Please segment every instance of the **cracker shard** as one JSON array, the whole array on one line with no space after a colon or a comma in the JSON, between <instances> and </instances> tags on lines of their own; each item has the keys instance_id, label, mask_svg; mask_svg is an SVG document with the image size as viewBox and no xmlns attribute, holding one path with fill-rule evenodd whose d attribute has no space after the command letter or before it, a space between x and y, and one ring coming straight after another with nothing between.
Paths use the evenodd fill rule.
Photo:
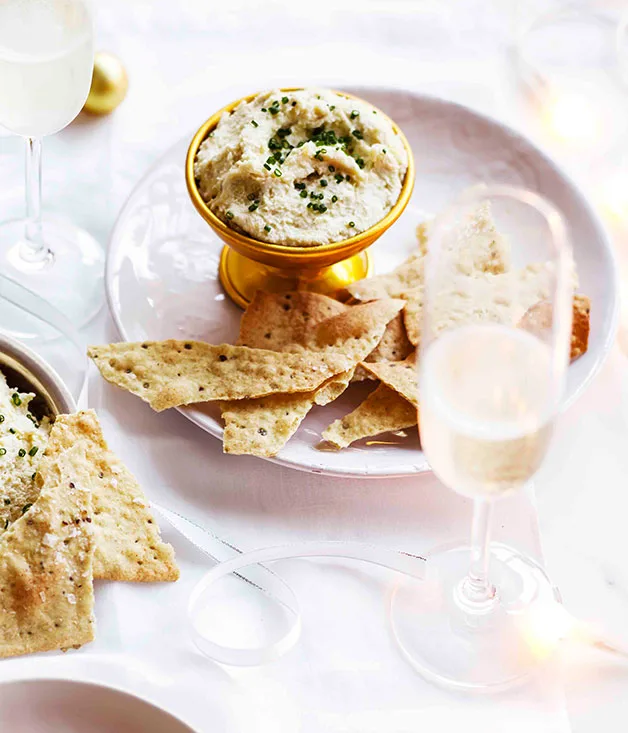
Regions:
<instances>
[{"instance_id":1,"label":"cracker shard","mask_svg":"<svg viewBox=\"0 0 628 733\"><path fill-rule=\"evenodd\" d=\"M443 254L451 264L452 270L461 274L471 274L475 272L486 272L497 274L505 272L509 266L509 249L507 244L497 231L491 213L490 205L487 201L457 225L449 239L447 247ZM424 283L425 254L429 246L430 233L429 229L418 229L419 249L411 254L407 260L390 273L362 280L352 284L347 289L354 298L361 301L389 297L395 298L404 297L407 292L415 288L421 288Z\"/></svg>"},{"instance_id":2,"label":"cracker shard","mask_svg":"<svg viewBox=\"0 0 628 733\"><path fill-rule=\"evenodd\" d=\"M76 648L94 639L92 571L92 555L93 549L91 496L84 483L84 470L74 462L81 448L75 447L59 455L44 458L38 469L44 484L37 500L0 538L0 658L59 649Z\"/></svg>"},{"instance_id":3,"label":"cracker shard","mask_svg":"<svg viewBox=\"0 0 628 733\"><path fill-rule=\"evenodd\" d=\"M334 316L328 317L324 308L310 308L309 313L314 313L322 319L316 324L311 324L298 336L299 344L309 354L325 353L330 354L342 354L349 359L351 368L333 378L316 390L298 395L273 395L259 400L233 401L221 404L225 425L223 448L226 453L249 454L268 457L276 454L294 433L314 404L325 405L343 393L349 383L356 365L370 354L380 341L388 324L400 311L404 301L387 299L356 306L339 308ZM255 302L264 301L264 315L275 324L281 319L276 312L283 310L285 296L267 295L257 297ZM323 295L308 299L308 308L315 301L319 303ZM274 339L286 348L286 342L276 333Z\"/></svg>"},{"instance_id":4,"label":"cracker shard","mask_svg":"<svg viewBox=\"0 0 628 733\"><path fill-rule=\"evenodd\" d=\"M590 298L581 294L575 294L573 299L572 326L570 350L570 358L573 362L587 351L590 327ZM544 300L536 303L529 308L518 323L519 327L539 335L552 326L552 306L549 301Z\"/></svg>"},{"instance_id":5,"label":"cracker shard","mask_svg":"<svg viewBox=\"0 0 628 733\"><path fill-rule=\"evenodd\" d=\"M214 345L196 341L167 340L158 342L120 343L89 347L88 354L94 361L105 379L145 400L157 411L177 406L208 401L253 398L275 393L306 392L316 388L331 377L346 370L349 365L346 358L338 354L293 354L226 344Z\"/></svg>"},{"instance_id":6,"label":"cracker shard","mask_svg":"<svg viewBox=\"0 0 628 733\"><path fill-rule=\"evenodd\" d=\"M419 408L418 377L416 363L416 357L414 353L402 362L383 362L371 363L363 362L362 367L383 383L396 392L416 408Z\"/></svg>"},{"instance_id":7,"label":"cracker shard","mask_svg":"<svg viewBox=\"0 0 628 733\"><path fill-rule=\"evenodd\" d=\"M94 542L94 577L109 580L142 582L175 581L179 576L173 548L161 539L158 525L150 510L149 503L134 476L108 447L96 414L93 409L69 415L58 415L52 428L46 456L61 455L74 445L82 450L72 458L84 471L84 486L92 491Z\"/></svg>"},{"instance_id":8,"label":"cracker shard","mask_svg":"<svg viewBox=\"0 0 628 733\"><path fill-rule=\"evenodd\" d=\"M345 448L355 441L368 437L372 437L383 433L410 428L417 424L417 411L415 407L393 390L384 384L380 384L356 409L342 418L333 422L322 434L323 439L337 449Z\"/></svg>"}]
</instances>

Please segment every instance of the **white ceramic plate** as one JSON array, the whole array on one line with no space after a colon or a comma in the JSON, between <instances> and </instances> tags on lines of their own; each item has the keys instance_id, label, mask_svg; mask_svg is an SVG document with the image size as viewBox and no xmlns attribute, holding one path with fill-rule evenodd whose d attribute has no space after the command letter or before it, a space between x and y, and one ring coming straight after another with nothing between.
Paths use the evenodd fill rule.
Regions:
<instances>
[{"instance_id":1,"label":"white ceramic plate","mask_svg":"<svg viewBox=\"0 0 628 733\"><path fill-rule=\"evenodd\" d=\"M386 272L399 264L416 245L413 231L420 220L439 211L466 187L479 182L521 185L546 196L562 210L569 224L582 291L593 299L590 351L569 368L566 404L577 396L599 368L615 336L617 309L616 267L610 243L587 201L562 171L530 142L497 122L454 103L406 91L362 88L348 90L382 108L400 125L412 145L418 170L412 202L400 220L371 248L377 273ZM237 338L240 310L224 296L216 274L222 245L194 209L186 193L183 168L189 138L173 146L153 167L128 198L112 233L107 268L106 282L111 311L123 339L132 341L172 338L205 340L213 343L232 342ZM366 385L355 385L333 404L315 408L273 462L323 474L369 477L412 475L429 469L414 431L359 443L338 453L316 449L323 428L352 409L366 393ZM185 416L219 439L223 432L216 408L209 406L181 408Z\"/></svg>"},{"instance_id":2,"label":"white ceramic plate","mask_svg":"<svg viewBox=\"0 0 628 733\"><path fill-rule=\"evenodd\" d=\"M107 686L66 680L39 679L17 681L0 684L0 730L12 733L125 733L195 733L191 728L160 708L142 699Z\"/></svg>"}]
</instances>

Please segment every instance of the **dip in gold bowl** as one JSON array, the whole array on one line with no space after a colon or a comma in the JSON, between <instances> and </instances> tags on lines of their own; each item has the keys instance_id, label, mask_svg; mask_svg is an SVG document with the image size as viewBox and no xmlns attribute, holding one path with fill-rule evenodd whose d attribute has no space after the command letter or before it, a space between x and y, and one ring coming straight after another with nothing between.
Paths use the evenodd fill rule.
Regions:
<instances>
[{"instance_id":1,"label":"dip in gold bowl","mask_svg":"<svg viewBox=\"0 0 628 733\"><path fill-rule=\"evenodd\" d=\"M415 173L412 152L404 135L382 111L350 94L320 89L284 89L250 95L230 104L211 116L194 135L187 153L185 173L188 192L198 212L225 244L221 255L220 279L228 295L240 306L247 306L256 291L279 292L300 289L331 294L370 274L371 264L367 248L398 219L411 197Z\"/></svg>"}]
</instances>

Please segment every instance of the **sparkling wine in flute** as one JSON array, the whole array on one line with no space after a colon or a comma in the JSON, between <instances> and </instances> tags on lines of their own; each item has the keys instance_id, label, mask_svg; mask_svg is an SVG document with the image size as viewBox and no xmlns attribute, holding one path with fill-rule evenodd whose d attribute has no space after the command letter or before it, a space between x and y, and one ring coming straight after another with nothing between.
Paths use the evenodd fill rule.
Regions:
<instances>
[{"instance_id":1,"label":"sparkling wine in flute","mask_svg":"<svg viewBox=\"0 0 628 733\"><path fill-rule=\"evenodd\" d=\"M554 402L551 390L551 349L531 333L495 324L481 324L457 328L441 336L424 351L420 386L421 400L420 423L423 448L434 471L445 484L461 494L474 498L492 498L518 489L535 474L545 454L550 436L550 418Z\"/></svg>"},{"instance_id":2,"label":"sparkling wine in flute","mask_svg":"<svg viewBox=\"0 0 628 733\"><path fill-rule=\"evenodd\" d=\"M52 303L77 327L91 319L100 309L103 298L104 255L101 246L88 232L59 217L42 218L42 138L63 129L79 114L89 93L93 68L93 33L90 0L0 0L0 126L25 138L26 151L25 216L0 222L0 272ZM48 338L49 334L42 327L26 317L16 319L13 314L5 314L0 302L0 319L12 334L22 339ZM69 176L65 179L68 187L81 184Z\"/></svg>"},{"instance_id":3,"label":"sparkling wine in flute","mask_svg":"<svg viewBox=\"0 0 628 733\"><path fill-rule=\"evenodd\" d=\"M66 126L81 110L88 92L92 73L93 50L91 20L86 4L70 0L3 0L0 5L0 123L13 132L27 137L38 137L54 133Z\"/></svg>"}]
</instances>

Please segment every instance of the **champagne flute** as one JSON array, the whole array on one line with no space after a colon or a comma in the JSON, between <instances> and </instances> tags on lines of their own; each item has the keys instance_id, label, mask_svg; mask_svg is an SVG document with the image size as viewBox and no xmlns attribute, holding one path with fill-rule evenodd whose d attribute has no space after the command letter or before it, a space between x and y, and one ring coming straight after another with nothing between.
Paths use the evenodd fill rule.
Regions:
<instances>
[{"instance_id":1,"label":"champagne flute","mask_svg":"<svg viewBox=\"0 0 628 733\"><path fill-rule=\"evenodd\" d=\"M41 137L57 132L69 124L79 113L88 95L93 67L93 34L91 10L87 0L1 0L0 5L0 125L26 139L26 219L0 223L0 269L4 275L18 282L53 304L77 326L93 317L102 304L104 257L101 247L87 232L59 219L41 219ZM29 329L18 322L14 327L17 335L24 337Z\"/></svg>"},{"instance_id":2,"label":"champagne flute","mask_svg":"<svg viewBox=\"0 0 628 733\"><path fill-rule=\"evenodd\" d=\"M522 487L534 476L546 453L555 417L559 411L570 346L574 278L571 251L564 219L555 207L535 193L506 186L479 186L466 192L457 204L437 219L429 238L422 309L423 322L418 366L420 399L419 422L422 446L436 476L451 489L475 501L471 544L441 546L428 554L429 583L399 586L391 607L394 634L405 656L424 676L445 686L474 691L503 689L525 679L540 661L540 649L535 646L533 633L545 609L555 606L553 588L542 566L515 549L489 541L493 501ZM465 246L464 232L479 206L490 205L498 230L512 243L513 270L530 266L528 280L513 275L478 275L471 266L460 266L460 248Z\"/></svg>"}]
</instances>

